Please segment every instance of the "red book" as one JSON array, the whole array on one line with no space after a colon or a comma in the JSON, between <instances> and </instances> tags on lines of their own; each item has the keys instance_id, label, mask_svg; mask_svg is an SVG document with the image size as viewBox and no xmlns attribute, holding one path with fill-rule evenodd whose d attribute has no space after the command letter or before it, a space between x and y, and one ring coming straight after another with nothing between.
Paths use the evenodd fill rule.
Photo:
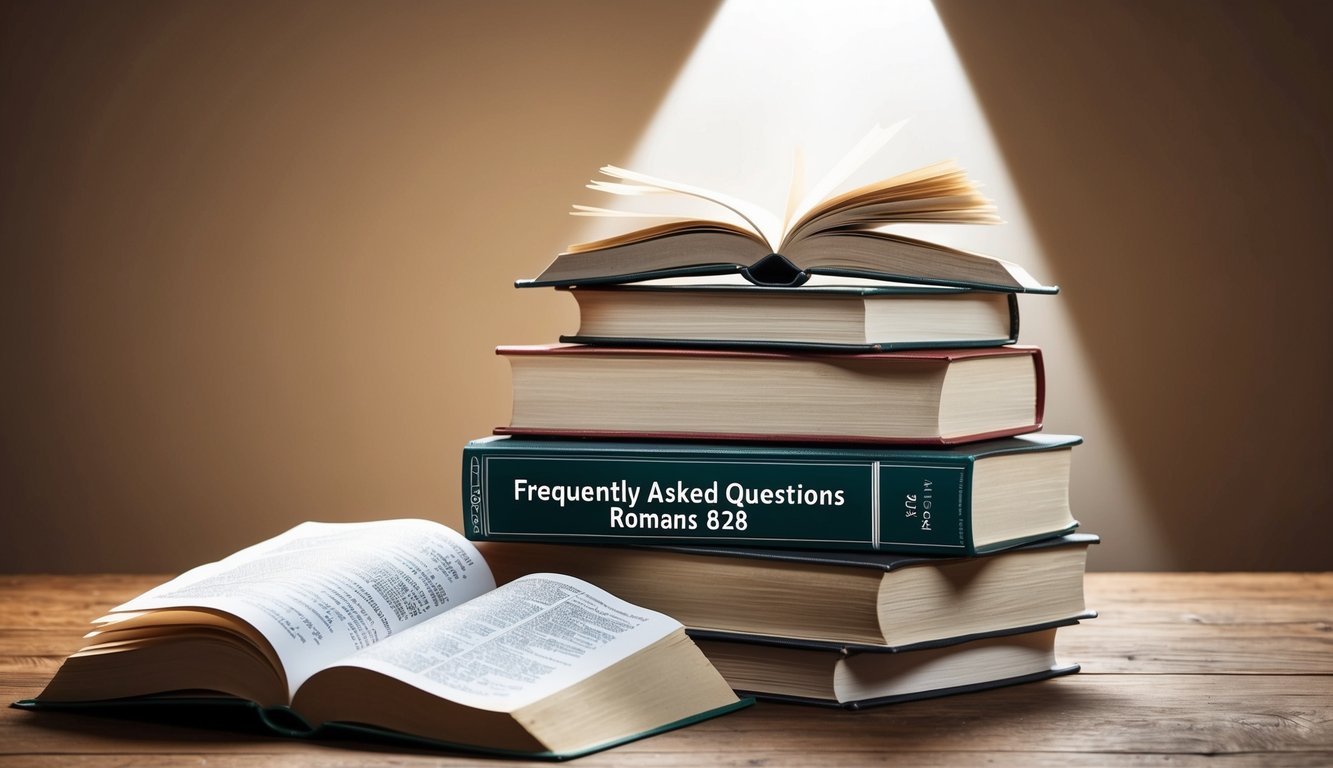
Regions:
<instances>
[{"instance_id":1,"label":"red book","mask_svg":"<svg viewBox=\"0 0 1333 768\"><path fill-rule=\"evenodd\" d=\"M931 444L952 444L1036 431L1041 427L1044 408L1044 374L1040 349L1031 346L845 354L707 349L620 348L570 345L500 346L496 352L509 360L513 373L513 413L510 425L494 431L504 434L666 439Z\"/></svg>"}]
</instances>

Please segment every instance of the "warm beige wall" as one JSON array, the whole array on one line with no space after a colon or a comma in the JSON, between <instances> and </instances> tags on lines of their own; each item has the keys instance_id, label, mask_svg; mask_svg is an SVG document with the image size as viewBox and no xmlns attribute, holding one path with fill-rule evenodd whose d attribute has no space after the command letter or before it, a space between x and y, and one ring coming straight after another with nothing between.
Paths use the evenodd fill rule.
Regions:
<instances>
[{"instance_id":1,"label":"warm beige wall","mask_svg":"<svg viewBox=\"0 0 1333 768\"><path fill-rule=\"evenodd\" d=\"M518 293L511 281L535 274L571 237L568 200L597 167L627 154L713 12L714 3L526 2L5 3L0 131L0 248L4 265L4 433L0 570L164 570L208 560L303 521L426 515L459 524L460 445L508 419L508 370L492 351L499 343L540 343L572 329L573 309L551 292Z\"/></svg>"},{"instance_id":2,"label":"warm beige wall","mask_svg":"<svg viewBox=\"0 0 1333 768\"><path fill-rule=\"evenodd\" d=\"M941 0L935 2L966 67L1049 263L1099 392L1051 392L1060 402L1062 423L1078 425L1082 408L1107 408L1108 433L1088 434L1087 452L1076 458L1075 495L1081 517L1107 538L1091 559L1095 567L1114 568L1151 545L1159 551L1148 567L1187 569L1327 569L1333 566L1333 299L1333 3L1232 0L1201 2L1010 0L993 3ZM1124 453L1124 474L1107 471L1107 463L1084 460L1112 442ZM1122 506L1131 485L1139 502L1133 510Z\"/></svg>"},{"instance_id":3,"label":"warm beige wall","mask_svg":"<svg viewBox=\"0 0 1333 768\"><path fill-rule=\"evenodd\" d=\"M574 320L561 296L513 291L511 280L534 273L574 232L563 212L592 168L626 158L711 14L713 3L531 2L485 3L0 3L0 234L3 444L0 468L0 570L176 570L226 553L305 519L344 520L415 514L459 522L457 456L462 443L507 419L508 375L493 345L550 341ZM1130 561L1137 541L1167 539L1175 555L1148 567L1329 568L1330 352L1330 76L1327 15L1306 4L942 2L938 6L981 98L1048 257L1101 390L1062 394L1066 415L1092 400L1105 401L1148 497L1147 526L1120 526L1116 479L1080 464L1074 501L1089 530L1115 533L1093 561L1099 569Z\"/></svg>"}]
</instances>

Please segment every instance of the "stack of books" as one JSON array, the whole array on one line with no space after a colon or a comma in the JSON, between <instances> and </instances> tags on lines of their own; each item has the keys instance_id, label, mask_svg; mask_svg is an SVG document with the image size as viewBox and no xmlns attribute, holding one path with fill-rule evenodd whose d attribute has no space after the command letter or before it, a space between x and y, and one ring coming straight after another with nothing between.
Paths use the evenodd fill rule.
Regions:
<instances>
[{"instance_id":1,"label":"stack of books","mask_svg":"<svg viewBox=\"0 0 1333 768\"><path fill-rule=\"evenodd\" d=\"M1087 550L1097 537L1078 533L1068 502L1071 454L1081 438L1041 433L1045 389L1041 350L1018 345L1018 292L1055 293L1012 263L880 232L875 226L902 221L983 222L994 214L960 170L940 164L811 204L776 230L717 222L676 221L570 249L527 286L565 289L580 305L580 328L554 345L499 348L514 372L511 422L463 449L464 525L501 581L544 570L570 574L679 620L735 690L758 697L857 707L1038 680L1078 670L1055 659L1055 630L1093 616L1082 596ZM680 191L683 186L608 166L616 181L595 188L627 194ZM760 218L735 201L709 194L752 225Z\"/></svg>"}]
</instances>

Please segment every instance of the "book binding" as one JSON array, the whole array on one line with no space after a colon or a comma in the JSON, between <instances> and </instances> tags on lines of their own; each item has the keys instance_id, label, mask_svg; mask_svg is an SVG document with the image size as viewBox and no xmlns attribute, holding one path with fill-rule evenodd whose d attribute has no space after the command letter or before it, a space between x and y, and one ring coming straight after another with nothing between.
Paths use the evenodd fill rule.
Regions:
<instances>
[{"instance_id":1,"label":"book binding","mask_svg":"<svg viewBox=\"0 0 1333 768\"><path fill-rule=\"evenodd\" d=\"M811 446L585 442L491 437L469 442L463 453L463 494L466 536L474 540L623 544L681 544L882 551L939 555L974 555L1064 534L1076 526L978 546L971 535L971 492L974 463L980 456L1064 449L1082 441L1073 436L1036 435L959 448L896 451Z\"/></svg>"}]
</instances>

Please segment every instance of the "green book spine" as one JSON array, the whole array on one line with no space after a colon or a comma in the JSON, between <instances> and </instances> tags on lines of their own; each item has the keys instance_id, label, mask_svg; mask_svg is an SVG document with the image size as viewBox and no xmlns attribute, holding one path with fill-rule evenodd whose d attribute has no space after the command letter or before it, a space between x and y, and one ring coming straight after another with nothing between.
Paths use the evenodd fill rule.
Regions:
<instances>
[{"instance_id":1,"label":"green book spine","mask_svg":"<svg viewBox=\"0 0 1333 768\"><path fill-rule=\"evenodd\" d=\"M593 441L492 437L470 442L463 452L463 489L466 535L473 540L623 544L689 544L811 549L836 549L948 555L979 555L971 534L972 470L977 459L996 454L1065 448L1081 441L1076 437L1038 434L945 448L895 450L774 444L746 445ZM991 544L985 551L1016 545L1027 539Z\"/></svg>"}]
</instances>

